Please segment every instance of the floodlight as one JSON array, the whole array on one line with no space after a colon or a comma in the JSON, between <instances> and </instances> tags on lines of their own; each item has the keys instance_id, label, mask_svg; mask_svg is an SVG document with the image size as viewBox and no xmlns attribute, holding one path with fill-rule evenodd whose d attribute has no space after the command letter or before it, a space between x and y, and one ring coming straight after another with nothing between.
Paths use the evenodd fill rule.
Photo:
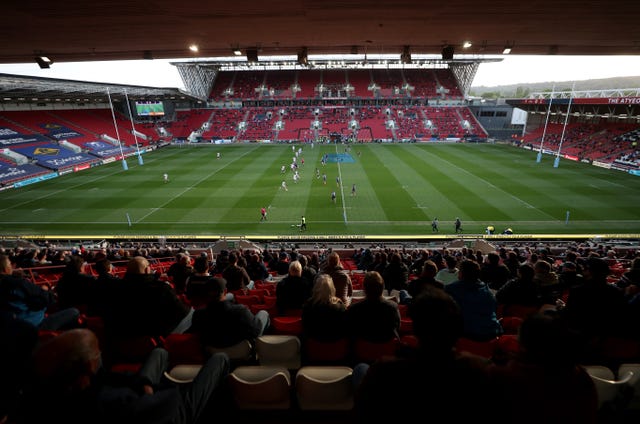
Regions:
<instances>
[{"instance_id":1,"label":"floodlight","mask_svg":"<svg viewBox=\"0 0 640 424\"><path fill-rule=\"evenodd\" d=\"M35 60L41 69L48 69L53 62L51 59L45 56L39 56L35 57Z\"/></svg>"},{"instance_id":2,"label":"floodlight","mask_svg":"<svg viewBox=\"0 0 640 424\"><path fill-rule=\"evenodd\" d=\"M454 51L454 47L450 45L445 45L442 49L442 60L451 60L453 59Z\"/></svg>"},{"instance_id":3,"label":"floodlight","mask_svg":"<svg viewBox=\"0 0 640 424\"><path fill-rule=\"evenodd\" d=\"M299 65L306 66L308 65L308 51L306 47L303 47L298 53L297 62Z\"/></svg>"},{"instance_id":4,"label":"floodlight","mask_svg":"<svg viewBox=\"0 0 640 424\"><path fill-rule=\"evenodd\" d=\"M247 61L250 63L257 63L258 61L258 53L257 49L247 49L246 51Z\"/></svg>"},{"instance_id":5,"label":"floodlight","mask_svg":"<svg viewBox=\"0 0 640 424\"><path fill-rule=\"evenodd\" d=\"M400 57L401 63L405 64L409 64L412 63L412 60L409 46L404 46Z\"/></svg>"}]
</instances>

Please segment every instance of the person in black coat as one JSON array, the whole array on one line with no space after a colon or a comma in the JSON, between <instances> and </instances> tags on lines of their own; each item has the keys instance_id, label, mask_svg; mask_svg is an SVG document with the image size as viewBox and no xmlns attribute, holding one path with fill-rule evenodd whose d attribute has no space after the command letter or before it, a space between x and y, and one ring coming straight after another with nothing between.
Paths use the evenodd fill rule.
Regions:
<instances>
[{"instance_id":1,"label":"person in black coat","mask_svg":"<svg viewBox=\"0 0 640 424\"><path fill-rule=\"evenodd\" d=\"M226 281L219 277L211 277L204 286L208 289L208 301L206 306L195 311L193 317L191 326L186 332L199 335L203 346L222 348L230 347L244 340L254 342L256 338L263 334L270 324L269 313L265 310L258 311L255 315L244 305L235 303L226 299Z\"/></svg>"},{"instance_id":2,"label":"person in black coat","mask_svg":"<svg viewBox=\"0 0 640 424\"><path fill-rule=\"evenodd\" d=\"M100 346L96 335L88 329L73 329L64 332L38 346L33 355L32 373L24 377L29 380L15 418L16 424L26 424L48 422L63 422L69 424L93 423L98 424L195 424L207 417L211 410L219 410L227 401L223 388L230 371L230 359L225 353L217 353L208 358L190 385L178 386L162 378L169 365L168 352L162 348L154 348L137 374L111 373L102 366Z\"/></svg>"},{"instance_id":3,"label":"person in black coat","mask_svg":"<svg viewBox=\"0 0 640 424\"><path fill-rule=\"evenodd\" d=\"M171 333L181 333L190 327L193 309L184 303L169 283L159 279L159 275L153 272L147 259L141 256L137 256L130 259L127 265L127 270L122 282L120 295L115 297L114 305L105 316L105 330L111 335L116 337L139 336L163 337Z\"/></svg>"}]
</instances>

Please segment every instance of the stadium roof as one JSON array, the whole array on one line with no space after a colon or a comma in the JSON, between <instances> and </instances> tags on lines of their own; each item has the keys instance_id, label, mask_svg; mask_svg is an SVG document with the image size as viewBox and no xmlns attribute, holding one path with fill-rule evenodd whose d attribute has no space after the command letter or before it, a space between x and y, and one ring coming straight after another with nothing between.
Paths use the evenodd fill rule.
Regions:
<instances>
[{"instance_id":1,"label":"stadium roof","mask_svg":"<svg viewBox=\"0 0 640 424\"><path fill-rule=\"evenodd\" d=\"M110 98L115 101L119 101L127 96L132 99L139 100L148 100L199 101L195 97L177 88L161 88L80 81L59 79L0 74L0 103L50 103L57 102L108 103Z\"/></svg>"},{"instance_id":2,"label":"stadium roof","mask_svg":"<svg viewBox=\"0 0 640 424\"><path fill-rule=\"evenodd\" d=\"M541 55L553 54L572 55L601 55L640 54L640 26L636 23L640 12L640 1L621 2L558 0L543 0L531 2L450 0L430 1L418 0L352 1L273 0L207 1L203 0L91 1L9 0L3 3L1 32L0 63L26 63L45 55L55 62L166 58L174 59L230 56L235 48L244 56L252 52L260 56L293 55L306 51L309 55L366 53L387 54L441 54L445 46L451 46L450 52L478 55L501 54L506 47L514 54ZM466 40L473 44L466 50L462 46ZM198 51L190 50L189 46L198 46Z\"/></svg>"}]
</instances>

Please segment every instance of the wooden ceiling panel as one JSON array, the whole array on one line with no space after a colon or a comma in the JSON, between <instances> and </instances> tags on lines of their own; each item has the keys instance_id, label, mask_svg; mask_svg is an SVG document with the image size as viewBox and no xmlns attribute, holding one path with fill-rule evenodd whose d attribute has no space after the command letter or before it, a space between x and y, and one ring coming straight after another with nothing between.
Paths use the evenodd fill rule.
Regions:
<instances>
[{"instance_id":1,"label":"wooden ceiling panel","mask_svg":"<svg viewBox=\"0 0 640 424\"><path fill-rule=\"evenodd\" d=\"M142 2L128 0L106 1L67 0L59 2L47 0L9 0L4 2L0 28L0 63L32 62L35 55L47 55L57 62L97 60L142 59L147 51L155 58L202 58L214 56L229 56L232 48L258 48L260 57L278 54L292 55L305 45L310 55L335 53L348 54L353 46L375 53L399 53L406 44L413 53L440 54L443 44L452 44L462 54L462 41L469 40L474 44L465 54L500 54L507 43L513 46L513 54L593 54L597 55L640 54L640 26L636 23L640 12L640 2L549 0L473 2L468 0L398 0L394 1L366 0L259 0L214 1L198 0L149 0ZM197 43L201 50L195 55L187 49L190 43Z\"/></svg>"}]
</instances>

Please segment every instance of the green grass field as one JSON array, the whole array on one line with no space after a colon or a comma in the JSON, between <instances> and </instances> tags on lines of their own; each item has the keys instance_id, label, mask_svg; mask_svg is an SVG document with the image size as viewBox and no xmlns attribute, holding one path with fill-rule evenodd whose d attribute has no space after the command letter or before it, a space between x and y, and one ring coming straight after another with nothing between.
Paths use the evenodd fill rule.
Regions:
<instances>
[{"instance_id":1,"label":"green grass field","mask_svg":"<svg viewBox=\"0 0 640 424\"><path fill-rule=\"evenodd\" d=\"M198 238L245 237L249 239L326 238L378 238L419 239L455 237L453 219L460 217L465 235L482 234L487 225L495 226L497 234L509 226L516 237L554 237L588 235L616 238L640 238L640 180L637 176L564 160L554 169L554 157L546 156L538 164L535 153L504 145L470 144L381 144L352 146L349 154L353 161L330 162L324 167L319 163L323 154L345 154L345 145L303 146L304 165L300 167L301 181L295 185L289 167L293 156L291 145L250 145L168 147L143 155L144 164L140 165L136 157L129 157L126 172L121 161L1 193L0 219L4 236L67 238L72 237L101 238L178 236ZM433 235L430 224L434 216L440 219L440 232ZM307 219L308 231L301 234L297 226L303 214ZM327 174L327 185L315 176L316 167ZM260 222L261 206L268 207L268 222ZM288 182L288 192L279 189L283 178ZM335 204L330 199L331 190L336 190L337 200ZM351 185L356 183L357 196L351 196ZM169 174L169 183L163 183L162 174ZM288 172L283 176L279 170L285 164ZM336 176L341 178L341 186L336 185Z\"/></svg>"}]
</instances>

